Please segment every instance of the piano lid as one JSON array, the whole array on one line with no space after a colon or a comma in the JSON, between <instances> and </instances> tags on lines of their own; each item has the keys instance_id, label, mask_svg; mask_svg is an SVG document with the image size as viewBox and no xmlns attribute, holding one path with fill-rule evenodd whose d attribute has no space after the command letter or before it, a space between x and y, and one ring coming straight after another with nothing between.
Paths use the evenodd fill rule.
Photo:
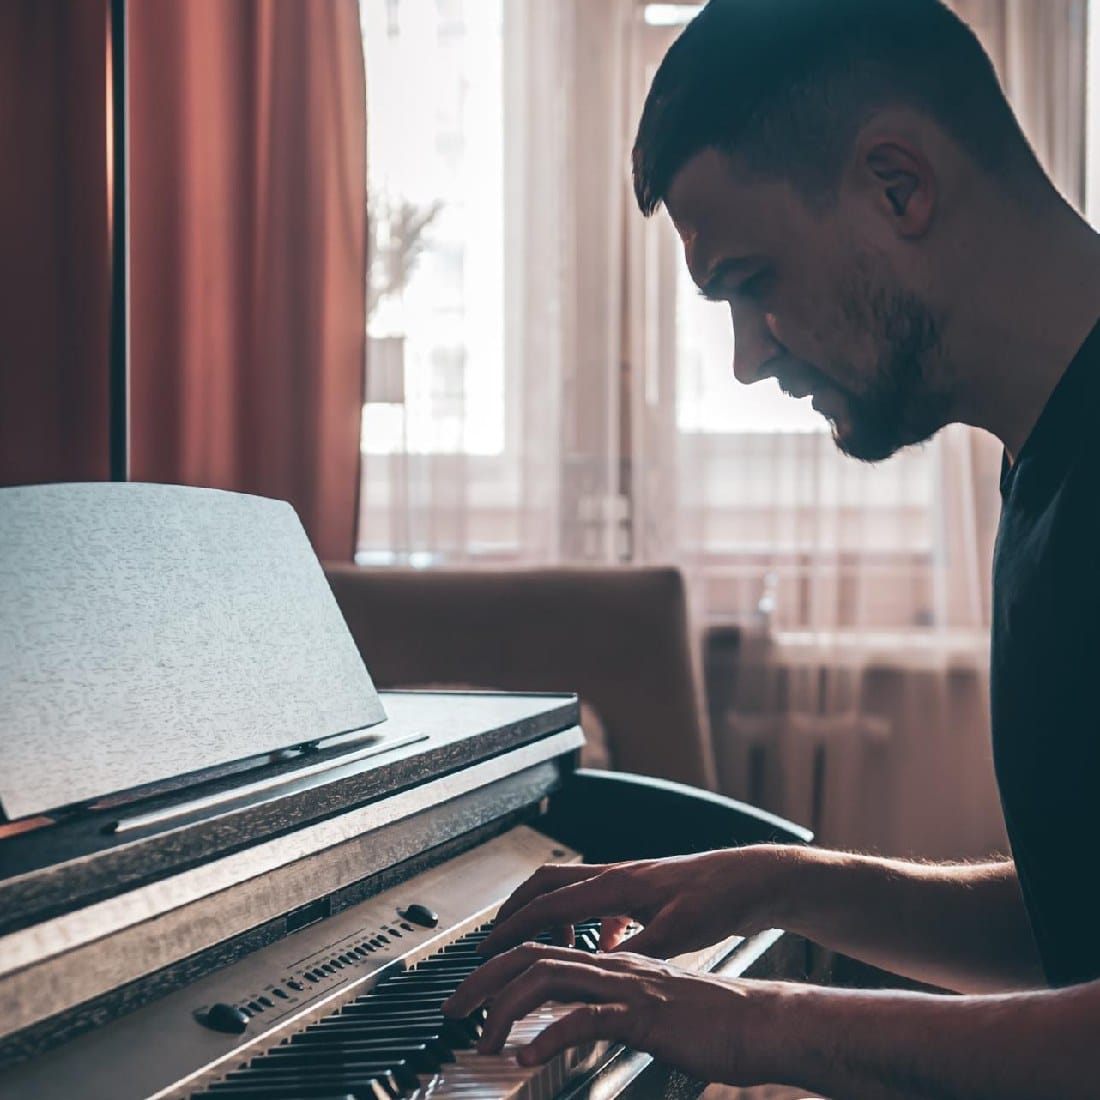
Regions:
<instances>
[{"instance_id":1,"label":"piano lid","mask_svg":"<svg viewBox=\"0 0 1100 1100\"><path fill-rule=\"evenodd\" d=\"M295 511L285 502L212 490L163 485L97 483L0 488L0 806L9 818L17 818L377 724L386 714Z\"/></svg>"}]
</instances>

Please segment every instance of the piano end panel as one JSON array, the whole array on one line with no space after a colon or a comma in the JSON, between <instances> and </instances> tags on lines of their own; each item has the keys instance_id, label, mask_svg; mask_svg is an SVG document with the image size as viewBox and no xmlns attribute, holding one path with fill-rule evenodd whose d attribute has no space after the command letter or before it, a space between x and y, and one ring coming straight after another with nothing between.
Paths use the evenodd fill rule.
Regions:
<instances>
[{"instance_id":1,"label":"piano end panel","mask_svg":"<svg viewBox=\"0 0 1100 1100\"><path fill-rule=\"evenodd\" d=\"M763 843L811 843L813 834L803 827L730 798L669 781L625 773L577 769L553 797L543 826L550 834L582 852L588 862L603 862L669 856L713 849Z\"/></svg>"}]
</instances>

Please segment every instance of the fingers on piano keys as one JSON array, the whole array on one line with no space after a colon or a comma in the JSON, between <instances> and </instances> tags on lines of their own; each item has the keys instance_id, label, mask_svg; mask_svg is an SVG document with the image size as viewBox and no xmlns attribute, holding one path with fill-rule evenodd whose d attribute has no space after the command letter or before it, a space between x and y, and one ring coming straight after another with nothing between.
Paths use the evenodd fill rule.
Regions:
<instances>
[{"instance_id":1,"label":"fingers on piano keys","mask_svg":"<svg viewBox=\"0 0 1100 1100\"><path fill-rule=\"evenodd\" d=\"M517 1022L502 1055L480 1055L473 1049L483 1029L486 1012L482 1008L463 1020L445 1019L439 1006L484 960L477 947L491 929L488 925L458 939L409 970L386 977L366 993L195 1094L195 1098L256 1100L403 1100L417 1096L437 1100L473 1100L474 1095L527 1100L549 1100L561 1089L569 1076L599 1055L594 1047L579 1048L538 1067L519 1067L513 1054L572 1006L546 1006ZM599 939L599 920L577 925L575 942L581 950L596 951Z\"/></svg>"}]
</instances>

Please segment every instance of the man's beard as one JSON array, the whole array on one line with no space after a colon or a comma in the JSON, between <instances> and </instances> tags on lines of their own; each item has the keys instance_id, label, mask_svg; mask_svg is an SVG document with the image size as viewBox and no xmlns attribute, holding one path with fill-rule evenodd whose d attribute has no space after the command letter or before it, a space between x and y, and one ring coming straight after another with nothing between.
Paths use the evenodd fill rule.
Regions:
<instances>
[{"instance_id":1,"label":"man's beard","mask_svg":"<svg viewBox=\"0 0 1100 1100\"><path fill-rule=\"evenodd\" d=\"M876 373L858 393L845 388L846 417L833 421L833 437L838 449L852 457L871 463L885 459L904 447L926 441L948 422L949 401L946 394L937 389L930 374L943 359L939 326L933 312L915 295L898 290L870 289L864 285L860 296L845 295L845 318L871 335L880 353Z\"/></svg>"}]
</instances>

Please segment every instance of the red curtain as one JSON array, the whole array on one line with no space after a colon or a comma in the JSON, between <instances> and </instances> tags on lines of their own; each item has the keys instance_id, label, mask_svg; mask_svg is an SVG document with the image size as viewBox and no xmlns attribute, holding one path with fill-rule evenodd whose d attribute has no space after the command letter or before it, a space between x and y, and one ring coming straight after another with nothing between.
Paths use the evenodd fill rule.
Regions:
<instances>
[{"instance_id":1,"label":"red curtain","mask_svg":"<svg viewBox=\"0 0 1100 1100\"><path fill-rule=\"evenodd\" d=\"M0 5L0 268L0 485L109 477L108 356L110 277L110 238L107 170L108 26L106 3L73 3L69 0L4 0Z\"/></svg>"},{"instance_id":2,"label":"red curtain","mask_svg":"<svg viewBox=\"0 0 1100 1100\"><path fill-rule=\"evenodd\" d=\"M130 4L132 203L132 478L210 486L288 499L296 507L320 557L349 560L354 551L365 340L366 218L365 88L359 20L356 0L144 0Z\"/></svg>"}]
</instances>

